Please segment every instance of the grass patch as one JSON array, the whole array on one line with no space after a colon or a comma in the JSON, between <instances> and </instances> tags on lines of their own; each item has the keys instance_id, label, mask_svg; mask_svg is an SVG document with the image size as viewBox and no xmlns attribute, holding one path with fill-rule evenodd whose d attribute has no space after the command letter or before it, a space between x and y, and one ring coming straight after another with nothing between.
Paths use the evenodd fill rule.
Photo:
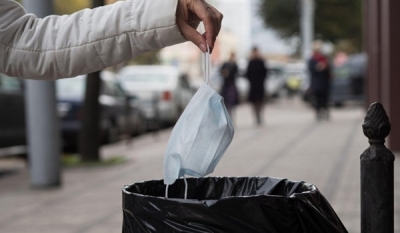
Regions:
<instances>
[{"instance_id":1,"label":"grass patch","mask_svg":"<svg viewBox=\"0 0 400 233\"><path fill-rule=\"evenodd\" d=\"M92 167L101 166L108 166L121 164L126 162L127 161L126 157L122 156L116 156L98 161L93 161L88 162L86 161L82 161L80 156L78 154L74 154L72 155L63 155L62 158L62 165L68 167L87 166L94 166Z\"/></svg>"}]
</instances>

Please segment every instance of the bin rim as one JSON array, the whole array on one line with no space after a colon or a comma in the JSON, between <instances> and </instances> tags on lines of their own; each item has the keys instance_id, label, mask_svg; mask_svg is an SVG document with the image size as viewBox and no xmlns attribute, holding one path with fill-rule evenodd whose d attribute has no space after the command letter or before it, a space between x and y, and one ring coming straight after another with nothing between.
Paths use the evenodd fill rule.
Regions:
<instances>
[{"instance_id":1,"label":"bin rim","mask_svg":"<svg viewBox=\"0 0 400 233\"><path fill-rule=\"evenodd\" d=\"M150 180L144 181L135 182L128 185L124 185L122 191L124 195L134 195L138 197L152 198L156 199L173 201L176 200L182 202L182 201L193 202L199 202L224 200L228 199L251 198L255 198L265 196L265 197L284 198L295 198L301 195L305 195L314 193L318 191L318 188L313 184L307 182L301 181L295 181L290 179L277 177L261 176L251 176L253 177L245 176L208 176L206 177L187 177L186 180L203 179L209 179L214 178L221 179L238 179L255 178L259 179L266 178L271 178L275 179L286 180L290 182L300 182L304 185L310 188L310 190L305 191L297 193L294 193L289 196L278 195L264 194L251 195L243 196L227 196L220 199L197 199L171 198L167 198L164 196L157 196L144 194L133 192L128 191L127 188L137 184L142 184L148 182L163 182L163 179ZM183 178L179 178L178 180L183 180Z\"/></svg>"}]
</instances>

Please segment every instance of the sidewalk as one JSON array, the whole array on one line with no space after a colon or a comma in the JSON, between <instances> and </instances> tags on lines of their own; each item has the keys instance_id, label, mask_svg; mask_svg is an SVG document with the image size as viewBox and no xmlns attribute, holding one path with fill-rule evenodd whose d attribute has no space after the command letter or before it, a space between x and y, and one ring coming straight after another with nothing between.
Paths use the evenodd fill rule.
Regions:
<instances>
[{"instance_id":1,"label":"sidewalk","mask_svg":"<svg viewBox=\"0 0 400 233\"><path fill-rule=\"evenodd\" d=\"M244 104L238 108L234 117L236 130L233 142L211 176L267 176L282 177L294 180L302 180L316 185L331 204L349 232L354 233L360 232L360 177L359 156L368 146L368 141L362 132L361 126L365 113L360 107L352 106L332 110L330 121L315 122L313 111L297 100L280 100L269 105L266 110L265 125L259 128L255 127L250 106ZM29 187L29 174L27 169L18 163L18 172L0 177L0 233L28 232L33 233L107 233L122 232L121 190L123 185L145 180L162 179L162 169L163 155L170 132L170 128L155 135L145 135L136 139L131 146L123 142L102 148L103 157L118 156L126 156L128 160L125 164L112 166L65 168L63 172L63 185L61 189L41 190L34 190ZM395 232L400 232L400 157L396 155L395 169ZM4 166L4 161L0 159L0 168Z\"/></svg>"}]
</instances>

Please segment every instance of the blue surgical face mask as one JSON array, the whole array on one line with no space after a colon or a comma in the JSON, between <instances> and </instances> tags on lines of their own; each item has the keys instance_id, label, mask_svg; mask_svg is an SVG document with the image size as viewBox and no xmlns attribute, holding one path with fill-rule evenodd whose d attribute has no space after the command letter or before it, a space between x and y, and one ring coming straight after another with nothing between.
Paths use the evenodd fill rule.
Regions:
<instances>
[{"instance_id":1,"label":"blue surgical face mask","mask_svg":"<svg viewBox=\"0 0 400 233\"><path fill-rule=\"evenodd\" d=\"M206 55L206 81L196 93L182 114L172 131L167 147L164 159L164 183L168 185L174 183L176 179L186 174L192 176L201 177L211 173L218 163L233 139L234 129L230 116L225 107L223 99L213 88L208 85L209 71L209 52Z\"/></svg>"}]
</instances>

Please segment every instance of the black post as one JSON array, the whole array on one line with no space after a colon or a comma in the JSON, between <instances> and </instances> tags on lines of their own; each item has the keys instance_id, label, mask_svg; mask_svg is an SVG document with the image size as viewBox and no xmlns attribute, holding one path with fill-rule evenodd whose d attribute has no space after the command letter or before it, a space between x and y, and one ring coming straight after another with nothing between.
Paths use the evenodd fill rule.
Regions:
<instances>
[{"instance_id":1,"label":"black post","mask_svg":"<svg viewBox=\"0 0 400 233\"><path fill-rule=\"evenodd\" d=\"M361 233L394 233L394 154L384 145L385 139L389 134L391 127L390 123L382 104L378 103L373 103L368 110L362 126L365 136L369 138L370 147L362 153L361 158Z\"/></svg>"}]
</instances>

